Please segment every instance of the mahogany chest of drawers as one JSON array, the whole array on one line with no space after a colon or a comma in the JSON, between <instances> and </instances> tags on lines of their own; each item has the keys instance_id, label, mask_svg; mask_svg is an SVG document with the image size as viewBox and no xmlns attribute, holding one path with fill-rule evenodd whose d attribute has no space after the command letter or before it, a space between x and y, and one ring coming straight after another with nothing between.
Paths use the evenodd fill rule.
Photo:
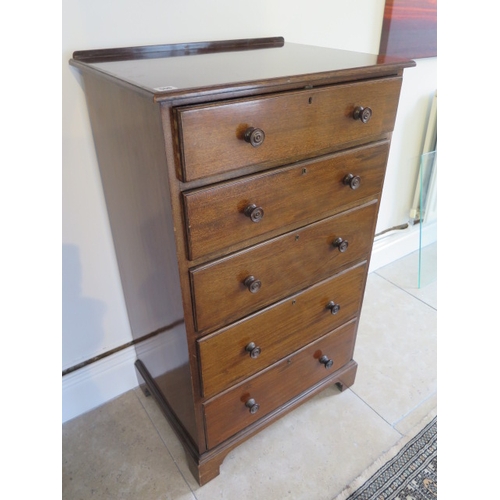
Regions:
<instances>
[{"instance_id":1,"label":"mahogany chest of drawers","mask_svg":"<svg viewBox=\"0 0 500 500\"><path fill-rule=\"evenodd\" d=\"M233 448L328 385L336 383L342 389L353 384L357 366L353 358L356 334L404 67L414 66L414 62L287 43L278 38L77 51L70 62L82 75L106 202L137 358L136 366L142 390L153 395L183 444L192 472L201 485L216 476L223 459Z\"/></svg>"}]
</instances>

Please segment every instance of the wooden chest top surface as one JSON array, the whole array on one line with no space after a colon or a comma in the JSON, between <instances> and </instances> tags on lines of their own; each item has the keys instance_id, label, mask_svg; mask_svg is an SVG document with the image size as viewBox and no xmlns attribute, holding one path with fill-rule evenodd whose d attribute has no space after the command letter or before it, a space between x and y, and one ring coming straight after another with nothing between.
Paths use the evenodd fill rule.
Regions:
<instances>
[{"instance_id":1,"label":"wooden chest top surface","mask_svg":"<svg viewBox=\"0 0 500 500\"><path fill-rule=\"evenodd\" d=\"M218 90L226 91L237 88L252 89L267 84L291 84L316 80L320 77L328 78L350 75L352 79L381 75L395 74L403 68L413 66L415 62L390 57L285 42L280 36L274 38L220 42L198 42L186 44L157 45L116 49L101 49L75 52L70 64L96 71L134 86L154 95L157 100L173 98L183 95Z\"/></svg>"}]
</instances>

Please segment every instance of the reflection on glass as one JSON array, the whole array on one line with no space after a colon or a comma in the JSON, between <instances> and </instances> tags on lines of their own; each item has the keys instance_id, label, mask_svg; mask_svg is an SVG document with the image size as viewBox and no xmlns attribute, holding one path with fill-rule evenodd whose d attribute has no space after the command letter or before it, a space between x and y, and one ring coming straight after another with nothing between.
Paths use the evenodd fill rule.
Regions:
<instances>
[{"instance_id":1,"label":"reflection on glass","mask_svg":"<svg viewBox=\"0 0 500 500\"><path fill-rule=\"evenodd\" d=\"M425 230L431 226L437 224L437 150L421 155L420 166L420 191L419 208L420 213L419 256L418 288L421 288L435 281L437 277L436 245L429 245L425 237Z\"/></svg>"}]
</instances>

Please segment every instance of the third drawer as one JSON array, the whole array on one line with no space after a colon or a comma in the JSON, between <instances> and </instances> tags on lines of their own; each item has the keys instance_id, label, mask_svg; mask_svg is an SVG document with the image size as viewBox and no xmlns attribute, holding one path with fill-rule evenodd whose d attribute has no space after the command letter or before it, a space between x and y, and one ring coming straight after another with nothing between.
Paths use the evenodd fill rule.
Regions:
<instances>
[{"instance_id":1,"label":"third drawer","mask_svg":"<svg viewBox=\"0 0 500 500\"><path fill-rule=\"evenodd\" d=\"M206 333L231 323L332 275L351 264L368 258L372 243L378 205L378 201L374 200L369 203L291 232L206 265L190 270L195 321L197 330Z\"/></svg>"}]
</instances>

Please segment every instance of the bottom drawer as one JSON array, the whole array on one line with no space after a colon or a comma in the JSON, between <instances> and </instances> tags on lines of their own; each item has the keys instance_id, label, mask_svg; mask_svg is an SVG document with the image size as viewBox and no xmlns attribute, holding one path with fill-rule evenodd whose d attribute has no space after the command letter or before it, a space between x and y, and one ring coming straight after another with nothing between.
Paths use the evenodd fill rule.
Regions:
<instances>
[{"instance_id":1,"label":"bottom drawer","mask_svg":"<svg viewBox=\"0 0 500 500\"><path fill-rule=\"evenodd\" d=\"M215 446L277 408L339 369L351 360L353 353L357 320L353 320L277 363L268 369L204 403L207 444L209 449Z\"/></svg>"}]
</instances>

